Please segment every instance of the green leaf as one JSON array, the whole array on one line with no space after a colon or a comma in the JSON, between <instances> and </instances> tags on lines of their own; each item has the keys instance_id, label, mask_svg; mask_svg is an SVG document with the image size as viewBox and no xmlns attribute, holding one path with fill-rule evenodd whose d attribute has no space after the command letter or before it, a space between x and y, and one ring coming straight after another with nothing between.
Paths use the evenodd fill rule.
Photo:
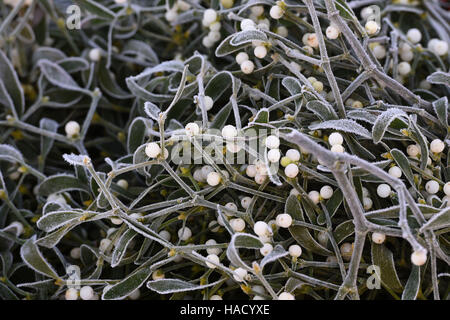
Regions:
<instances>
[{"instance_id":1,"label":"green leaf","mask_svg":"<svg viewBox=\"0 0 450 320\"><path fill-rule=\"evenodd\" d=\"M267 36L263 32L256 30L247 30L245 31L241 31L234 34L230 41L230 45L235 46L239 46L243 44L247 44L252 42L255 41L268 41L268 40Z\"/></svg>"},{"instance_id":2,"label":"green leaf","mask_svg":"<svg viewBox=\"0 0 450 320\"><path fill-rule=\"evenodd\" d=\"M231 103L229 103L218 112L215 116L210 127L212 129L220 129L225 125L230 114L232 110L232 106Z\"/></svg>"},{"instance_id":3,"label":"green leaf","mask_svg":"<svg viewBox=\"0 0 450 320\"><path fill-rule=\"evenodd\" d=\"M127 248L131 242L135 237L137 234L134 230L130 229L128 229L128 230L124 232L115 245L114 249L112 253L111 263L111 267L115 267L119 264L126 252Z\"/></svg>"},{"instance_id":4,"label":"green leaf","mask_svg":"<svg viewBox=\"0 0 450 320\"><path fill-rule=\"evenodd\" d=\"M46 155L47 156L51 149L53 145L54 140L53 138L42 135L41 136L41 154L45 160ZM42 118L39 123L40 124L40 128L46 130L50 132L56 133L59 125L58 122L55 121L51 119L46 118Z\"/></svg>"},{"instance_id":5,"label":"green leaf","mask_svg":"<svg viewBox=\"0 0 450 320\"><path fill-rule=\"evenodd\" d=\"M250 45L250 43L244 43L240 45L231 45L230 41L234 38L235 34L231 34L231 35L225 38L217 47L215 51L216 58L217 57L223 57L237 51L239 51Z\"/></svg>"},{"instance_id":6,"label":"green leaf","mask_svg":"<svg viewBox=\"0 0 450 320\"><path fill-rule=\"evenodd\" d=\"M49 196L50 194L76 190L85 192L89 193L89 187L80 181L77 177L65 174L61 174L59 175L55 175L45 179L42 183L38 185L38 194L42 196Z\"/></svg>"},{"instance_id":7,"label":"green leaf","mask_svg":"<svg viewBox=\"0 0 450 320\"><path fill-rule=\"evenodd\" d=\"M450 87L450 73L446 73L441 71L437 71L427 77L427 81L433 84L441 84Z\"/></svg>"},{"instance_id":8,"label":"green leaf","mask_svg":"<svg viewBox=\"0 0 450 320\"><path fill-rule=\"evenodd\" d=\"M417 118L415 114L410 117L411 118L410 122L413 130L412 129L412 134L414 137L416 141L420 146L421 152L420 151L421 158L421 162L420 167L423 171L426 168L429 155L429 151L428 146L427 139L420 129L416 122Z\"/></svg>"},{"instance_id":9,"label":"green leaf","mask_svg":"<svg viewBox=\"0 0 450 320\"><path fill-rule=\"evenodd\" d=\"M229 245L227 248L226 254L231 263L235 266L244 268L248 270L250 269L242 260L239 255L238 248L253 249L260 249L263 245L259 238L249 234L241 233L234 233L231 238Z\"/></svg>"},{"instance_id":10,"label":"green leaf","mask_svg":"<svg viewBox=\"0 0 450 320\"><path fill-rule=\"evenodd\" d=\"M34 236L27 240L22 246L20 250L20 254L22 259L26 265L35 271L46 276L54 279L58 279L59 277L57 273L53 268L47 261L39 250L36 244L35 245L36 236Z\"/></svg>"},{"instance_id":11,"label":"green leaf","mask_svg":"<svg viewBox=\"0 0 450 320\"><path fill-rule=\"evenodd\" d=\"M420 230L422 232L426 230L436 230L444 228L450 226L450 208L446 208L437 214L433 215L431 219L429 220L423 225L422 226Z\"/></svg>"},{"instance_id":12,"label":"green leaf","mask_svg":"<svg viewBox=\"0 0 450 320\"><path fill-rule=\"evenodd\" d=\"M328 105L318 100L312 100L314 101L310 101L306 104L306 108L311 111L315 114L323 121L331 120L335 120L339 118L338 117L336 113L331 106Z\"/></svg>"},{"instance_id":13,"label":"green leaf","mask_svg":"<svg viewBox=\"0 0 450 320\"><path fill-rule=\"evenodd\" d=\"M11 63L8 59L3 50L0 50L0 73L1 77L0 81L3 85L3 88L7 90L3 93L10 97L10 98L14 105L8 106L14 109L19 116L22 115L25 105L24 93L21 84L17 75ZM0 105L2 102L2 91L0 87Z\"/></svg>"},{"instance_id":14,"label":"green leaf","mask_svg":"<svg viewBox=\"0 0 450 320\"><path fill-rule=\"evenodd\" d=\"M372 134L373 140L375 144L379 143L382 139L387 129L390 125L395 119L406 118L407 114L403 111L399 109L395 108L390 108L379 115L376 120L372 129ZM405 124L406 126L406 121Z\"/></svg>"},{"instance_id":15,"label":"green leaf","mask_svg":"<svg viewBox=\"0 0 450 320\"><path fill-rule=\"evenodd\" d=\"M391 155L399 168L400 168L407 179L412 186L415 186L414 178L410 163L409 162L408 158L404 154L403 152L399 150L394 148L390 152Z\"/></svg>"},{"instance_id":16,"label":"green leaf","mask_svg":"<svg viewBox=\"0 0 450 320\"><path fill-rule=\"evenodd\" d=\"M440 122L441 122L445 129L447 129L448 125L448 100L447 96L445 96L433 102L433 108Z\"/></svg>"},{"instance_id":17,"label":"green leaf","mask_svg":"<svg viewBox=\"0 0 450 320\"><path fill-rule=\"evenodd\" d=\"M48 81L55 86L68 90L75 91L82 91L82 89L64 69L57 64L45 59L41 59L38 64L42 72L45 76Z\"/></svg>"},{"instance_id":18,"label":"green leaf","mask_svg":"<svg viewBox=\"0 0 450 320\"><path fill-rule=\"evenodd\" d=\"M72 211L54 211L47 214L41 217L37 222L38 228L46 232L50 232L56 229L73 221L77 221L85 214L81 211L70 210ZM90 213L95 215L95 212Z\"/></svg>"},{"instance_id":19,"label":"green leaf","mask_svg":"<svg viewBox=\"0 0 450 320\"><path fill-rule=\"evenodd\" d=\"M83 8L99 17L99 18L103 18L109 20L113 20L116 16L114 12L104 6L97 1L87 0L77 0L77 2L79 2Z\"/></svg>"},{"instance_id":20,"label":"green leaf","mask_svg":"<svg viewBox=\"0 0 450 320\"><path fill-rule=\"evenodd\" d=\"M303 247L319 255L329 256L333 253L318 243L312 236L309 231L306 227L296 225L292 225L289 229L289 231L294 239ZM305 221L300 205L299 201L295 195L290 195L287 200L285 208L285 212L291 215L294 220Z\"/></svg>"},{"instance_id":21,"label":"green leaf","mask_svg":"<svg viewBox=\"0 0 450 320\"><path fill-rule=\"evenodd\" d=\"M352 20L355 19L355 15L353 11L347 4L345 0L334 0L336 7L340 14L340 16L348 20Z\"/></svg>"},{"instance_id":22,"label":"green leaf","mask_svg":"<svg viewBox=\"0 0 450 320\"><path fill-rule=\"evenodd\" d=\"M396 292L400 292L404 289L398 277L393 258L393 254L385 245L381 244L376 244L372 242L371 252L372 256L372 263L380 268L380 274L378 275L382 283L387 287Z\"/></svg>"},{"instance_id":23,"label":"green leaf","mask_svg":"<svg viewBox=\"0 0 450 320\"><path fill-rule=\"evenodd\" d=\"M260 265L261 269L264 268L265 265L269 263L277 260L289 255L289 251L288 253L281 245L276 245L274 249L266 256L261 260Z\"/></svg>"},{"instance_id":24,"label":"green leaf","mask_svg":"<svg viewBox=\"0 0 450 320\"><path fill-rule=\"evenodd\" d=\"M151 129L153 127L153 123L151 120L141 117L136 117L130 125L128 130L127 145L129 153L134 153L140 145L141 146L145 142L148 134L148 129Z\"/></svg>"},{"instance_id":25,"label":"green leaf","mask_svg":"<svg viewBox=\"0 0 450 320\"><path fill-rule=\"evenodd\" d=\"M22 154L15 148L9 145L5 144L0 144L0 160L3 160L14 163L17 162L23 163L24 161Z\"/></svg>"},{"instance_id":26,"label":"green leaf","mask_svg":"<svg viewBox=\"0 0 450 320\"><path fill-rule=\"evenodd\" d=\"M339 244L343 241L348 237L354 233L355 229L355 228L354 224L352 220L348 220L338 225L333 232L333 235L337 244Z\"/></svg>"},{"instance_id":27,"label":"green leaf","mask_svg":"<svg viewBox=\"0 0 450 320\"><path fill-rule=\"evenodd\" d=\"M119 300L124 298L131 294L132 292L141 287L144 283L150 276L153 270L150 266L145 266L138 269L134 272L129 275L118 283L112 286L110 289L103 293L102 298L104 300Z\"/></svg>"},{"instance_id":28,"label":"green leaf","mask_svg":"<svg viewBox=\"0 0 450 320\"><path fill-rule=\"evenodd\" d=\"M356 122L352 120L348 119L340 119L338 120L330 120L320 123L308 126L310 130L331 129L351 133L359 135L370 139L371 135L369 131L365 128Z\"/></svg>"},{"instance_id":29,"label":"green leaf","mask_svg":"<svg viewBox=\"0 0 450 320\"><path fill-rule=\"evenodd\" d=\"M177 279L158 279L160 280L155 280L147 282L147 288L160 294L166 294L179 292L194 291L203 289L214 286L224 281L220 280L204 285L198 285L188 282Z\"/></svg>"},{"instance_id":30,"label":"green leaf","mask_svg":"<svg viewBox=\"0 0 450 320\"><path fill-rule=\"evenodd\" d=\"M402 294L402 300L416 300L420 287L420 266L412 265L412 267L411 272Z\"/></svg>"}]
</instances>

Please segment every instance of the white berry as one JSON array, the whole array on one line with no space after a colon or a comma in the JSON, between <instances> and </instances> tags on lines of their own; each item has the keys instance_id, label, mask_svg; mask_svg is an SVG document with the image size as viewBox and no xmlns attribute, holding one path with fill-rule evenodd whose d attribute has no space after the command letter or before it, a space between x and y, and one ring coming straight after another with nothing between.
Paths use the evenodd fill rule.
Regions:
<instances>
[{"instance_id":1,"label":"white berry","mask_svg":"<svg viewBox=\"0 0 450 320\"><path fill-rule=\"evenodd\" d=\"M249 60L249 58L248 54L244 52L241 52L237 54L235 59L238 64L240 65L244 62L248 60Z\"/></svg>"},{"instance_id":2,"label":"white berry","mask_svg":"<svg viewBox=\"0 0 450 320\"><path fill-rule=\"evenodd\" d=\"M292 163L287 166L286 167L284 171L287 177L292 178L294 178L298 175L299 171L298 166L296 164Z\"/></svg>"},{"instance_id":3,"label":"white berry","mask_svg":"<svg viewBox=\"0 0 450 320\"><path fill-rule=\"evenodd\" d=\"M207 183L211 186L216 186L220 183L221 179L221 177L219 173L215 172L210 172L207 176Z\"/></svg>"},{"instance_id":4,"label":"white berry","mask_svg":"<svg viewBox=\"0 0 450 320\"><path fill-rule=\"evenodd\" d=\"M194 136L200 133L200 129L197 123L191 122L192 123L188 123L185 127L186 134L189 136Z\"/></svg>"},{"instance_id":5,"label":"white berry","mask_svg":"<svg viewBox=\"0 0 450 320\"><path fill-rule=\"evenodd\" d=\"M220 248L210 248L206 249L207 253L210 254L219 255L222 251L222 249ZM205 245L216 245L217 243L214 239L210 239L205 242Z\"/></svg>"},{"instance_id":6,"label":"white berry","mask_svg":"<svg viewBox=\"0 0 450 320\"><path fill-rule=\"evenodd\" d=\"M65 126L65 131L67 136L69 137L73 137L79 134L80 132L80 125L75 121L69 121Z\"/></svg>"},{"instance_id":7,"label":"white berry","mask_svg":"<svg viewBox=\"0 0 450 320\"><path fill-rule=\"evenodd\" d=\"M439 139L434 139L430 144L430 150L435 153L439 153L443 151L445 147L445 145L443 141Z\"/></svg>"},{"instance_id":8,"label":"white berry","mask_svg":"<svg viewBox=\"0 0 450 320\"><path fill-rule=\"evenodd\" d=\"M242 268L238 268L234 270L234 272L233 276L235 280L239 282L243 282L248 273L247 270L246 270Z\"/></svg>"},{"instance_id":9,"label":"white berry","mask_svg":"<svg viewBox=\"0 0 450 320\"><path fill-rule=\"evenodd\" d=\"M99 62L102 56L102 51L98 48L94 48L89 51L89 59L94 62Z\"/></svg>"},{"instance_id":10,"label":"white berry","mask_svg":"<svg viewBox=\"0 0 450 320\"><path fill-rule=\"evenodd\" d=\"M320 190L320 196L324 199L329 199L331 198L333 194L333 188L327 185L325 186L323 186Z\"/></svg>"},{"instance_id":11,"label":"white berry","mask_svg":"<svg viewBox=\"0 0 450 320\"><path fill-rule=\"evenodd\" d=\"M310 199L314 204L318 204L320 201L320 193L317 191L313 190L308 193L308 196Z\"/></svg>"},{"instance_id":12,"label":"white berry","mask_svg":"<svg viewBox=\"0 0 450 320\"><path fill-rule=\"evenodd\" d=\"M76 259L80 259L81 255L81 249L78 247L73 248L70 252L70 254L71 258Z\"/></svg>"},{"instance_id":13,"label":"white berry","mask_svg":"<svg viewBox=\"0 0 450 320\"><path fill-rule=\"evenodd\" d=\"M254 178L257 173L257 169L256 169L255 165L248 165L246 169L246 175L251 178Z\"/></svg>"},{"instance_id":14,"label":"white berry","mask_svg":"<svg viewBox=\"0 0 450 320\"><path fill-rule=\"evenodd\" d=\"M409 29L406 35L409 40L413 43L415 44L420 42L422 38L422 35L420 31L416 28L411 28L413 29Z\"/></svg>"},{"instance_id":15,"label":"white berry","mask_svg":"<svg viewBox=\"0 0 450 320\"><path fill-rule=\"evenodd\" d=\"M280 143L280 141L278 137L274 135L271 135L267 137L265 143L266 147L270 149L277 149L279 147Z\"/></svg>"},{"instance_id":16,"label":"white berry","mask_svg":"<svg viewBox=\"0 0 450 320\"><path fill-rule=\"evenodd\" d=\"M240 24L241 30L244 31L251 30L255 30L255 22L250 19L243 19Z\"/></svg>"},{"instance_id":17,"label":"white berry","mask_svg":"<svg viewBox=\"0 0 450 320\"><path fill-rule=\"evenodd\" d=\"M409 62L403 61L398 66L398 70L399 74L404 76L408 75L411 71L411 64L410 66Z\"/></svg>"},{"instance_id":18,"label":"white berry","mask_svg":"<svg viewBox=\"0 0 450 320\"><path fill-rule=\"evenodd\" d=\"M341 145L333 145L330 150L330 151L338 153L342 153L346 151L345 150L343 146Z\"/></svg>"},{"instance_id":19,"label":"white berry","mask_svg":"<svg viewBox=\"0 0 450 320\"><path fill-rule=\"evenodd\" d=\"M439 184L438 182L434 180L430 180L425 184L425 188L428 193L431 194L436 194L439 190Z\"/></svg>"},{"instance_id":20,"label":"white berry","mask_svg":"<svg viewBox=\"0 0 450 320\"><path fill-rule=\"evenodd\" d=\"M263 44L262 46L258 46L254 48L254 54L257 58L261 59L265 57L267 54L267 50L265 46Z\"/></svg>"},{"instance_id":21,"label":"white berry","mask_svg":"<svg viewBox=\"0 0 450 320\"><path fill-rule=\"evenodd\" d=\"M288 149L286 153L286 157L288 157L291 161L295 162L300 160L300 152L298 150L294 149Z\"/></svg>"},{"instance_id":22,"label":"white berry","mask_svg":"<svg viewBox=\"0 0 450 320\"><path fill-rule=\"evenodd\" d=\"M372 202L371 198L367 197L363 197L363 206L365 210L369 210L371 209L373 205L373 200Z\"/></svg>"},{"instance_id":23,"label":"white berry","mask_svg":"<svg viewBox=\"0 0 450 320\"><path fill-rule=\"evenodd\" d=\"M208 262L207 260L206 264L209 268L213 269L217 267L215 266L218 264L220 264L220 260L218 256L214 254L210 254L205 258L211 262Z\"/></svg>"},{"instance_id":24,"label":"white berry","mask_svg":"<svg viewBox=\"0 0 450 320\"><path fill-rule=\"evenodd\" d=\"M248 197L243 197L241 200L241 206L245 209L247 209L249 207L252 200L252 198Z\"/></svg>"},{"instance_id":25,"label":"white berry","mask_svg":"<svg viewBox=\"0 0 450 320\"><path fill-rule=\"evenodd\" d=\"M387 184L379 184L377 188L377 192L378 196L382 198L386 198L390 195L391 191L391 187Z\"/></svg>"},{"instance_id":26,"label":"white berry","mask_svg":"<svg viewBox=\"0 0 450 320\"><path fill-rule=\"evenodd\" d=\"M411 157L416 157L418 156L420 152L420 148L416 145L412 144L407 147L407 154Z\"/></svg>"},{"instance_id":27,"label":"white berry","mask_svg":"<svg viewBox=\"0 0 450 320\"><path fill-rule=\"evenodd\" d=\"M208 9L204 11L203 20L207 25L210 25L217 20L217 12L213 9Z\"/></svg>"},{"instance_id":28,"label":"white berry","mask_svg":"<svg viewBox=\"0 0 450 320\"><path fill-rule=\"evenodd\" d=\"M381 244L385 241L386 237L386 235L382 233L375 232L373 233L372 234L372 241L377 244Z\"/></svg>"},{"instance_id":29,"label":"white berry","mask_svg":"<svg viewBox=\"0 0 450 320\"><path fill-rule=\"evenodd\" d=\"M291 245L288 250L290 255L295 258L297 258L302 255L302 250L300 246L298 245Z\"/></svg>"},{"instance_id":30,"label":"white berry","mask_svg":"<svg viewBox=\"0 0 450 320\"><path fill-rule=\"evenodd\" d=\"M253 229L256 235L257 234L259 236L264 236L271 235L271 230L267 224L263 221L257 221L255 224Z\"/></svg>"},{"instance_id":31,"label":"white berry","mask_svg":"<svg viewBox=\"0 0 450 320\"><path fill-rule=\"evenodd\" d=\"M380 27L379 26L376 21L370 20L372 21L368 21L365 25L365 29L369 35L373 35L377 33L378 32Z\"/></svg>"},{"instance_id":32,"label":"white berry","mask_svg":"<svg viewBox=\"0 0 450 320\"><path fill-rule=\"evenodd\" d=\"M272 149L268 151L268 160L273 163L274 163L278 162L281 156L279 149Z\"/></svg>"},{"instance_id":33,"label":"white berry","mask_svg":"<svg viewBox=\"0 0 450 320\"><path fill-rule=\"evenodd\" d=\"M221 132L223 137L227 139L231 139L237 136L238 133L236 128L234 126L230 125L225 125L227 126L224 126Z\"/></svg>"},{"instance_id":34,"label":"white berry","mask_svg":"<svg viewBox=\"0 0 450 320\"><path fill-rule=\"evenodd\" d=\"M275 19L279 19L284 15L284 11L280 6L276 5L274 6L272 6L269 13L270 13L271 18Z\"/></svg>"},{"instance_id":35,"label":"white berry","mask_svg":"<svg viewBox=\"0 0 450 320\"><path fill-rule=\"evenodd\" d=\"M328 143L329 142L331 146L338 145L342 145L343 141L343 136L338 132L334 132L332 133L331 133L328 139Z\"/></svg>"},{"instance_id":36,"label":"white berry","mask_svg":"<svg viewBox=\"0 0 450 320\"><path fill-rule=\"evenodd\" d=\"M180 240L185 241L189 239L192 235L192 231L187 227L183 227L185 228L180 228L178 231L178 236Z\"/></svg>"},{"instance_id":37,"label":"white berry","mask_svg":"<svg viewBox=\"0 0 450 320\"><path fill-rule=\"evenodd\" d=\"M170 241L171 237L171 235L168 231L164 230L163 230L159 232L159 236L163 239L167 241Z\"/></svg>"},{"instance_id":38,"label":"white berry","mask_svg":"<svg viewBox=\"0 0 450 320\"><path fill-rule=\"evenodd\" d=\"M263 256L267 256L269 254L273 251L273 246L269 243L265 243L261 249L260 247L260 252Z\"/></svg>"},{"instance_id":39,"label":"white berry","mask_svg":"<svg viewBox=\"0 0 450 320\"><path fill-rule=\"evenodd\" d=\"M233 229L234 231L238 232L242 232L245 228L245 221L241 218L235 218L237 219L232 219L229 221L230 225Z\"/></svg>"},{"instance_id":40,"label":"white berry","mask_svg":"<svg viewBox=\"0 0 450 320\"><path fill-rule=\"evenodd\" d=\"M117 181L117 185L123 189L127 190L129 185L128 186L128 181L124 179L121 179Z\"/></svg>"},{"instance_id":41,"label":"white berry","mask_svg":"<svg viewBox=\"0 0 450 320\"><path fill-rule=\"evenodd\" d=\"M384 46L380 45L375 45L372 50L375 57L379 60L380 60L386 57L386 50Z\"/></svg>"},{"instance_id":42,"label":"white berry","mask_svg":"<svg viewBox=\"0 0 450 320\"><path fill-rule=\"evenodd\" d=\"M66 290L65 295L65 299L68 300L77 300L78 298L78 292L77 290L73 288L70 288Z\"/></svg>"},{"instance_id":43,"label":"white berry","mask_svg":"<svg viewBox=\"0 0 450 320\"><path fill-rule=\"evenodd\" d=\"M398 166L394 166L390 168L388 172L389 174L390 175L396 178L400 178L402 176L402 172L400 168Z\"/></svg>"},{"instance_id":44,"label":"white berry","mask_svg":"<svg viewBox=\"0 0 450 320\"><path fill-rule=\"evenodd\" d=\"M414 251L411 255L411 260L414 265L420 266L424 265L427 259L427 253L424 251Z\"/></svg>"},{"instance_id":45,"label":"white berry","mask_svg":"<svg viewBox=\"0 0 450 320\"><path fill-rule=\"evenodd\" d=\"M281 214L277 215L276 219L276 223L279 227L286 228L290 227L291 226L293 221L292 217L288 214L286 213Z\"/></svg>"},{"instance_id":46,"label":"white berry","mask_svg":"<svg viewBox=\"0 0 450 320\"><path fill-rule=\"evenodd\" d=\"M276 31L277 34L283 37L287 37L288 35L288 29L286 27L282 26L281 26L277 28Z\"/></svg>"},{"instance_id":47,"label":"white berry","mask_svg":"<svg viewBox=\"0 0 450 320\"><path fill-rule=\"evenodd\" d=\"M450 196L450 182L446 182L443 188L444 193L448 196Z\"/></svg>"},{"instance_id":48,"label":"white berry","mask_svg":"<svg viewBox=\"0 0 450 320\"><path fill-rule=\"evenodd\" d=\"M145 149L145 151L146 155L150 158L155 158L161 153L161 149L159 145L157 143L153 142L149 143L148 143Z\"/></svg>"},{"instance_id":49,"label":"white berry","mask_svg":"<svg viewBox=\"0 0 450 320\"><path fill-rule=\"evenodd\" d=\"M88 286L83 286L80 290L80 298L83 300L91 300L94 295L94 292L92 287Z\"/></svg>"},{"instance_id":50,"label":"white berry","mask_svg":"<svg viewBox=\"0 0 450 320\"><path fill-rule=\"evenodd\" d=\"M282 292L278 297L279 300L295 300L295 297L290 293L286 292Z\"/></svg>"},{"instance_id":51,"label":"white berry","mask_svg":"<svg viewBox=\"0 0 450 320\"><path fill-rule=\"evenodd\" d=\"M254 65L252 61L248 60L242 62L240 66L241 66L241 71L246 74L250 74L252 73L254 69Z\"/></svg>"},{"instance_id":52,"label":"white berry","mask_svg":"<svg viewBox=\"0 0 450 320\"><path fill-rule=\"evenodd\" d=\"M337 39L339 35L340 34L339 29L332 25L330 25L326 30L326 35L328 39Z\"/></svg>"}]
</instances>

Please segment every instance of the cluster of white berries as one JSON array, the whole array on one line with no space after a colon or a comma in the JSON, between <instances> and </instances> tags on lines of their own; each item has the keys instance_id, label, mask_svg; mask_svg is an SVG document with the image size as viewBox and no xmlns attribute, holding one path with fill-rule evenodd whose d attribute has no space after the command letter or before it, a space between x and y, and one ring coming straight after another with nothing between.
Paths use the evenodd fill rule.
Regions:
<instances>
[{"instance_id":1,"label":"cluster of white berries","mask_svg":"<svg viewBox=\"0 0 450 320\"><path fill-rule=\"evenodd\" d=\"M310 77L306 79L311 83L311 84L313 87L318 93L322 93L323 92L324 86L322 82L317 80L315 77Z\"/></svg>"},{"instance_id":2,"label":"cluster of white berries","mask_svg":"<svg viewBox=\"0 0 450 320\"><path fill-rule=\"evenodd\" d=\"M68 300L78 300L78 296L79 297L83 300L98 300L99 296L95 293L92 287L88 286L83 286L78 293L78 290L74 288L70 288L66 290L65 295L65 299Z\"/></svg>"},{"instance_id":3,"label":"cluster of white berries","mask_svg":"<svg viewBox=\"0 0 450 320\"><path fill-rule=\"evenodd\" d=\"M328 138L328 141L331 146L331 147L330 151L339 153L343 153L345 150L345 149L342 145L344 141L343 136L338 132L332 132Z\"/></svg>"},{"instance_id":4,"label":"cluster of white berries","mask_svg":"<svg viewBox=\"0 0 450 320\"><path fill-rule=\"evenodd\" d=\"M253 71L255 66L254 65L254 64L249 58L248 54L244 52L241 52L236 55L236 61L240 66L242 72L246 74L251 74Z\"/></svg>"},{"instance_id":5,"label":"cluster of white berries","mask_svg":"<svg viewBox=\"0 0 450 320\"><path fill-rule=\"evenodd\" d=\"M179 1L176 1L172 8L168 9L165 14L165 17L168 22L172 22L176 20L178 16L178 12L181 11L186 11L190 9L191 7L191 5L189 3L182 0L177 0Z\"/></svg>"},{"instance_id":6,"label":"cluster of white berries","mask_svg":"<svg viewBox=\"0 0 450 320\"><path fill-rule=\"evenodd\" d=\"M217 42L221 39L221 32L220 34L221 25L220 21L216 21L218 20L218 16L217 12L213 9L208 9L204 11L203 19L202 22L203 26L209 28L209 33L202 39L202 43L206 48L210 48L211 47Z\"/></svg>"}]
</instances>

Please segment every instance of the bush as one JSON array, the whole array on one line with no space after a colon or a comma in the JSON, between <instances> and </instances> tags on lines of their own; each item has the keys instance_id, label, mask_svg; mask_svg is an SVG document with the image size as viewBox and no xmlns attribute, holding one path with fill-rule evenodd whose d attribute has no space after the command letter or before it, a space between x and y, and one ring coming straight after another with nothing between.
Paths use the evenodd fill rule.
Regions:
<instances>
[{"instance_id":1,"label":"bush","mask_svg":"<svg viewBox=\"0 0 450 320\"><path fill-rule=\"evenodd\" d=\"M450 196L448 101L450 83L448 45L449 36L448 15L438 1L352 1L312 0L296 1L242 0L201 1L79 0L4 0L0 5L0 243L1 270L0 295L3 299L273 299L448 299Z\"/></svg>"}]
</instances>

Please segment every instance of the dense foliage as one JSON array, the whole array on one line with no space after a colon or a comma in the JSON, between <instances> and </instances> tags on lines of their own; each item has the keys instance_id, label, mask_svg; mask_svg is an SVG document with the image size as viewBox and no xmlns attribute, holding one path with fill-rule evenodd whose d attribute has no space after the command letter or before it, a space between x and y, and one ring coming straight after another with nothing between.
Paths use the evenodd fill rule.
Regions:
<instances>
[{"instance_id":1,"label":"dense foliage","mask_svg":"<svg viewBox=\"0 0 450 320\"><path fill-rule=\"evenodd\" d=\"M0 293L2 299L305 299L449 299L450 193L448 99L450 88L449 60L450 16L444 3L434 0L305 0L301 1L241 0L33 0L4 0L0 2Z\"/></svg>"}]
</instances>

